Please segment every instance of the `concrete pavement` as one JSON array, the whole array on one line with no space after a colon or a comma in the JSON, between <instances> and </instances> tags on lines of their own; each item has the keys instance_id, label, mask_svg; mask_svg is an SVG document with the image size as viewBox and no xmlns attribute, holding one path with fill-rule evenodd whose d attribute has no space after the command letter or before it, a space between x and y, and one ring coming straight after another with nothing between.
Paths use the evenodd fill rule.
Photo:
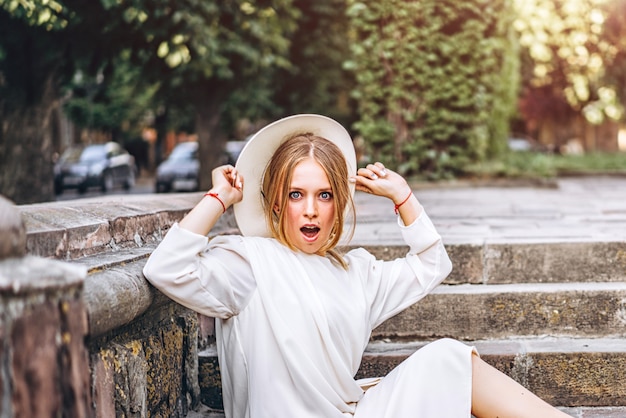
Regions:
<instances>
[{"instance_id":1,"label":"concrete pavement","mask_svg":"<svg viewBox=\"0 0 626 418\"><path fill-rule=\"evenodd\" d=\"M510 182L476 186L462 182L432 185L424 184L413 184L414 191L447 244L473 244L501 242L515 243L542 242L569 242L626 241L626 176L562 177L553 181L534 184ZM352 245L382 245L394 243L400 238L399 231L391 226L395 218L393 205L389 200L357 192L355 199L357 210L357 227L352 241Z\"/></svg>"}]
</instances>

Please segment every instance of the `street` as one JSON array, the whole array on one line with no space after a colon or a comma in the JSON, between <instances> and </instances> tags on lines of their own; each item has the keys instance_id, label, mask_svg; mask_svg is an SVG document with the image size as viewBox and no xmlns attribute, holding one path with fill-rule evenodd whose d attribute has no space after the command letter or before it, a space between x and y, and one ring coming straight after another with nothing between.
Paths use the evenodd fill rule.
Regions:
<instances>
[{"instance_id":1,"label":"street","mask_svg":"<svg viewBox=\"0 0 626 418\"><path fill-rule=\"evenodd\" d=\"M62 194L56 196L56 201L63 201L87 198L91 198L106 195L110 196L115 195L144 194L155 193L154 176L143 173L136 179L135 186L128 190L125 190L121 187L114 188L110 191L103 193L98 187L90 188L84 193L80 194L76 189L70 189L64 190Z\"/></svg>"}]
</instances>

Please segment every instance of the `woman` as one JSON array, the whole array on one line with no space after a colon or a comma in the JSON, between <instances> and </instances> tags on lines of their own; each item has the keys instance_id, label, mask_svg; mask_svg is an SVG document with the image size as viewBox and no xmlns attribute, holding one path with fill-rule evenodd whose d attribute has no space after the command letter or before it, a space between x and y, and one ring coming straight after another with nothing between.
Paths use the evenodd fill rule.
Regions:
<instances>
[{"instance_id":1,"label":"woman","mask_svg":"<svg viewBox=\"0 0 626 418\"><path fill-rule=\"evenodd\" d=\"M474 348L448 338L424 346L383 379L353 380L372 331L376 326L424 297L447 276L452 268L441 238L406 182L400 175L378 163L356 170L354 151L349 134L334 120L318 115L297 115L277 121L258 132L245 147L235 167L225 165L212 171L213 188L167 235L143 268L146 278L171 298L202 314L216 317L216 329L226 417L231 418L257 417L320 418L345 417L418 417L521 416L536 417L565 416L512 380L480 360ZM354 212L352 197L354 189L391 199L398 214L398 226L410 251L405 258L382 262L361 248L342 255L334 249L342 237L346 215ZM242 236L218 236L209 241L206 236L224 211L232 205Z\"/></svg>"}]
</instances>

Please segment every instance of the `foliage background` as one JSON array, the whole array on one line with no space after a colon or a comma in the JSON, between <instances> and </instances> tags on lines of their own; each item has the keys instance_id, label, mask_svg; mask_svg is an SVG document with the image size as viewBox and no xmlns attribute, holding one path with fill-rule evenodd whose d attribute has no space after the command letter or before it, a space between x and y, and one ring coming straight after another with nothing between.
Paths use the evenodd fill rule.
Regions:
<instances>
[{"instance_id":1,"label":"foliage background","mask_svg":"<svg viewBox=\"0 0 626 418\"><path fill-rule=\"evenodd\" d=\"M353 32L353 58L347 65L355 74L357 85L353 94L358 103L359 119L355 126L369 147L373 158L396 167L404 174L420 172L430 178L443 178L461 174L468 163L481 160L502 150L505 146L509 120L515 109L519 61L512 25L515 15L511 3L503 0L471 0L460 2L452 0L425 0L417 2L389 1L354 1L349 10Z\"/></svg>"},{"instance_id":2,"label":"foliage background","mask_svg":"<svg viewBox=\"0 0 626 418\"><path fill-rule=\"evenodd\" d=\"M583 129L596 129L583 119L624 121L626 66L626 0L315 0L186 0L174 2L170 0L0 0L0 192L19 204L53 200L52 173L54 154L63 150L58 126L62 112L87 136L72 141L92 141L97 133L122 143L143 141L138 136L144 126L154 127L158 133L154 149L156 162L161 161L165 134L170 130L195 132L200 144L201 188L210 188L210 175L228 138L242 139L267 122L293 113L314 112L333 116L354 132L360 152L369 160L378 159L406 174L437 180L486 172L485 167L515 166L518 158L510 159L506 144L511 124L562 142ZM249 121L246 132L240 132L241 121ZM494 168L504 176L511 170Z\"/></svg>"}]
</instances>

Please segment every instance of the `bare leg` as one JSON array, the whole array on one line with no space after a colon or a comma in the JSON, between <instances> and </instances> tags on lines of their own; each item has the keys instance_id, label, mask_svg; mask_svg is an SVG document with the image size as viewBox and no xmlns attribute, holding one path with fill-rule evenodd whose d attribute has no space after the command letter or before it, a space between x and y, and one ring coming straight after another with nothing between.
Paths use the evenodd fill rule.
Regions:
<instances>
[{"instance_id":1,"label":"bare leg","mask_svg":"<svg viewBox=\"0 0 626 418\"><path fill-rule=\"evenodd\" d=\"M540 417L544 418L555 417L568 417L570 416L558 410L500 371L486 363L476 355L472 355L472 414L479 418L507 418Z\"/></svg>"}]
</instances>

